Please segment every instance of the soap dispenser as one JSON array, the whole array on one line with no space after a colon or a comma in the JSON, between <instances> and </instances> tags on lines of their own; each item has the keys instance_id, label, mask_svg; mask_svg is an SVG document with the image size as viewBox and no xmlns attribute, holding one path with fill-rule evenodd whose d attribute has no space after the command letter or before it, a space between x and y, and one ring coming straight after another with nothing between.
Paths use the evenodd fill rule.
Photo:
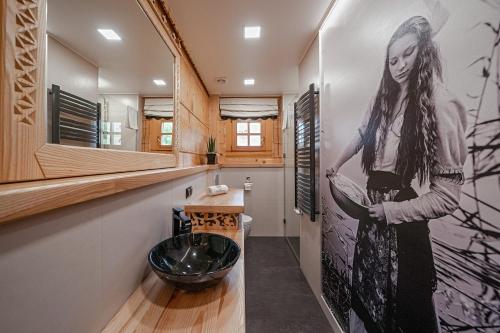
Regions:
<instances>
[{"instance_id":1,"label":"soap dispenser","mask_svg":"<svg viewBox=\"0 0 500 333\"><path fill-rule=\"evenodd\" d=\"M253 183L252 182L250 178L251 177L246 177L246 181L244 183L244 190L247 191L251 191Z\"/></svg>"}]
</instances>

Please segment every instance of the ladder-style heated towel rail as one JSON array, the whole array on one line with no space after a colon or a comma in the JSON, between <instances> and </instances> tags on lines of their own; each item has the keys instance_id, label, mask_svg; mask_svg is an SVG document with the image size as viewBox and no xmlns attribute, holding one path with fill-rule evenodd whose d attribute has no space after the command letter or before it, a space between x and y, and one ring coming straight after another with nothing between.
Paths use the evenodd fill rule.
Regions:
<instances>
[{"instance_id":1,"label":"ladder-style heated towel rail","mask_svg":"<svg viewBox=\"0 0 500 333\"><path fill-rule=\"evenodd\" d=\"M294 122L295 144L295 207L302 212L310 215L311 221L315 221L318 212L316 192L317 188L317 182L316 177L318 165L317 164L319 136L319 128L316 117L318 108L319 93L315 91L314 84L311 84L308 91L300 97L294 106Z\"/></svg>"},{"instance_id":2,"label":"ladder-style heated towel rail","mask_svg":"<svg viewBox=\"0 0 500 333\"><path fill-rule=\"evenodd\" d=\"M52 115L52 143L60 144L62 140L69 140L83 142L99 148L101 144L100 135L101 108L99 103L94 103L81 97L75 95L62 90L59 85L52 85L51 89L48 91L49 103Z\"/></svg>"}]
</instances>

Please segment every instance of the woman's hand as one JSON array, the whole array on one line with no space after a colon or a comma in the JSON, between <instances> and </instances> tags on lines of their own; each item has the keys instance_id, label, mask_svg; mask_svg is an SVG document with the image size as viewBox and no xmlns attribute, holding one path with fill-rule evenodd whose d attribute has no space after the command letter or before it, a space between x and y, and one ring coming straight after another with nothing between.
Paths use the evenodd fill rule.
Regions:
<instances>
[{"instance_id":1,"label":"woman's hand","mask_svg":"<svg viewBox=\"0 0 500 333\"><path fill-rule=\"evenodd\" d=\"M371 206L368 208L369 216L374 219L375 219L380 222L382 222L386 220L386 217L383 205L381 204L378 204Z\"/></svg>"},{"instance_id":2,"label":"woman's hand","mask_svg":"<svg viewBox=\"0 0 500 333\"><path fill-rule=\"evenodd\" d=\"M336 175L337 171L338 168L334 167L330 167L332 168L327 168L326 171L326 177L329 178L331 177L332 178Z\"/></svg>"}]
</instances>

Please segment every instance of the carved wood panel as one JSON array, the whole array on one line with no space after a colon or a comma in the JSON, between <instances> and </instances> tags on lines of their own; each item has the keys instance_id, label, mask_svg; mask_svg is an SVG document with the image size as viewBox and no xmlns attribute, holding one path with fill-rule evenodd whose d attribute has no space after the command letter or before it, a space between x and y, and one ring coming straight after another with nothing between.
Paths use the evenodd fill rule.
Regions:
<instances>
[{"instance_id":1,"label":"carved wood panel","mask_svg":"<svg viewBox=\"0 0 500 333\"><path fill-rule=\"evenodd\" d=\"M38 15L39 10L37 0L17 0L15 46L15 94L14 113L19 116L17 120L32 126L36 121L37 99L38 59L38 30L39 28Z\"/></svg>"},{"instance_id":2,"label":"carved wood panel","mask_svg":"<svg viewBox=\"0 0 500 333\"><path fill-rule=\"evenodd\" d=\"M2 73L0 126L2 130L0 159L1 163L0 174L0 182L39 179L44 177L35 157L35 153L45 142L44 90L45 14L45 0L6 0L2 6L2 35Z\"/></svg>"},{"instance_id":3,"label":"carved wood panel","mask_svg":"<svg viewBox=\"0 0 500 333\"><path fill-rule=\"evenodd\" d=\"M193 231L202 230L237 230L238 228L239 214L217 213L189 213L188 215L191 219Z\"/></svg>"}]
</instances>

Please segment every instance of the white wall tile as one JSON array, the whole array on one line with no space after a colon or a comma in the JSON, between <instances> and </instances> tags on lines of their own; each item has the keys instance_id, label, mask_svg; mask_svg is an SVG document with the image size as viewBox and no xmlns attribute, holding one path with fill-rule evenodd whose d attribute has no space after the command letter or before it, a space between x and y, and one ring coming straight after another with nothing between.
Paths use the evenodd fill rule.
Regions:
<instances>
[{"instance_id":1,"label":"white wall tile","mask_svg":"<svg viewBox=\"0 0 500 333\"><path fill-rule=\"evenodd\" d=\"M221 184L225 184L231 187L239 188L243 188L243 184L247 176L250 176L253 183L252 190L249 192L245 191L245 214L249 215L253 217L253 222L251 236L261 236L280 237L284 236L284 227L283 223L284 209L284 174L283 168L223 168L221 171Z\"/></svg>"}]
</instances>

